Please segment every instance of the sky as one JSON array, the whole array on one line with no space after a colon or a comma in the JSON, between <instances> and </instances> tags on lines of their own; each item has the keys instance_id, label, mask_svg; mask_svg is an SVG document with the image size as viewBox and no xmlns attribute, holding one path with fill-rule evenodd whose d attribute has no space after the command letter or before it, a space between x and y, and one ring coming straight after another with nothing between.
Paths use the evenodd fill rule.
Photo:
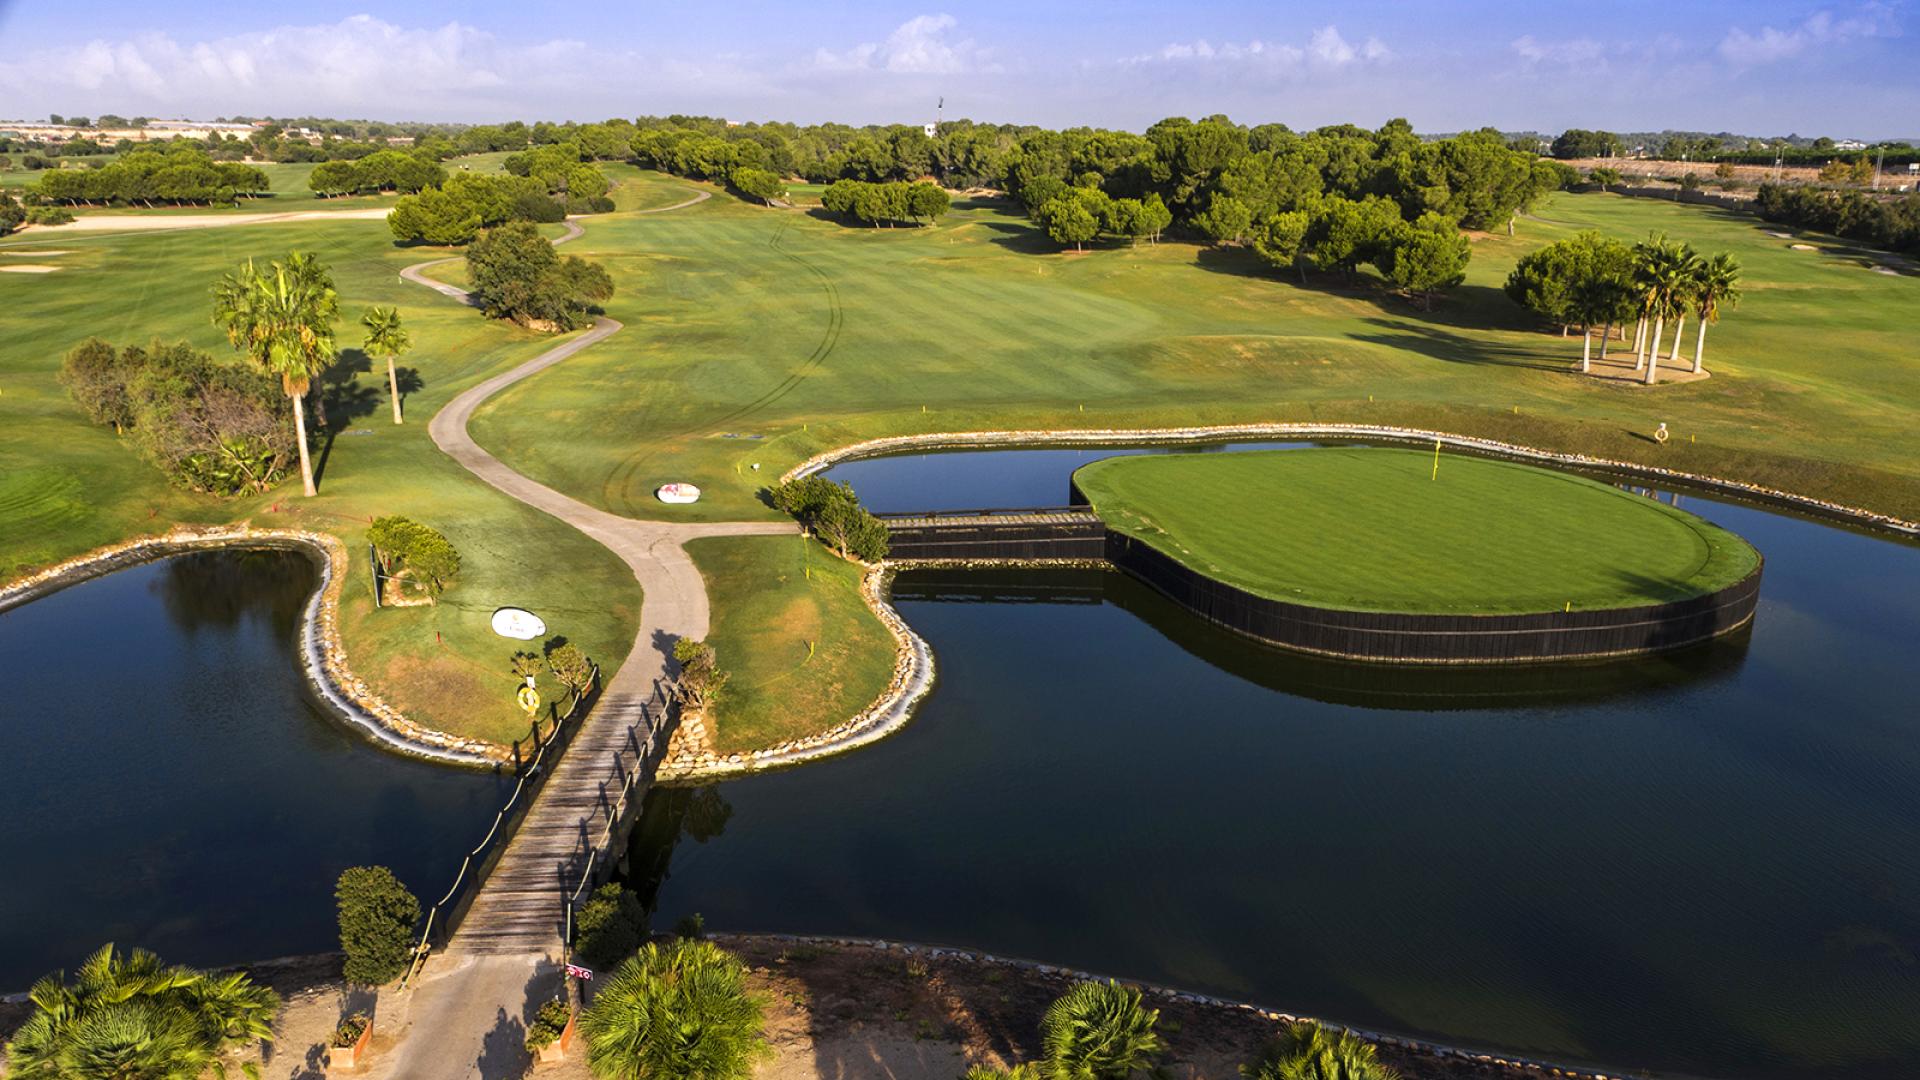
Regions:
<instances>
[{"instance_id":1,"label":"sky","mask_svg":"<svg viewBox=\"0 0 1920 1080\"><path fill-rule=\"evenodd\" d=\"M505 0L270 4L201 0L176 7L147 0L0 0L0 118L115 114L205 119L223 115L311 115L403 121L595 120L679 112L748 120L871 123L931 121L942 97L948 119L1141 129L1164 116L1224 113L1244 123L1284 122L1298 129L1345 121L1372 127L1400 115L1426 133L1493 125L1504 130L1696 130L1873 138L1920 136L1920 28L1908 3L1664 0L1445 3L1435 0L1077 2L956 0L705 2L643 0L580 6Z\"/></svg>"}]
</instances>

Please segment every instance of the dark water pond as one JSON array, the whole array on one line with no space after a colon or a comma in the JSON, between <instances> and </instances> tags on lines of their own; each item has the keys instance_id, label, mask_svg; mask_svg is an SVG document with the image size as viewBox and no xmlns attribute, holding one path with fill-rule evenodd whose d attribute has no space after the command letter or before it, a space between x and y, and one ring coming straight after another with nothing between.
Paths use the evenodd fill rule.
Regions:
<instances>
[{"instance_id":1,"label":"dark water pond","mask_svg":"<svg viewBox=\"0 0 1920 1080\"><path fill-rule=\"evenodd\" d=\"M0 677L4 677L8 775L0 797L0 990L19 990L48 970L72 968L103 941L153 949L169 960L208 965L337 948L331 886L342 868L363 864L386 864L429 902L446 889L462 855L484 829L498 801L492 776L398 758L330 720L310 701L298 664L297 622L316 575L307 557L288 551L227 551L183 555L112 573L0 614Z\"/></svg>"},{"instance_id":2,"label":"dark water pond","mask_svg":"<svg viewBox=\"0 0 1920 1080\"><path fill-rule=\"evenodd\" d=\"M1626 663L1487 671L1392 670L1288 656L1212 630L1120 575L1070 572L903 573L895 591L901 612L934 646L941 681L907 730L873 748L798 770L651 796L630 854L630 874L654 893L662 923L697 910L714 926L893 937L969 946L1238 996L1356 1024L1611 1067L1725 1077L1911 1077L1920 1054L1920 708L1920 548L1689 494L1681 504L1751 539L1769 560L1760 611L1752 632L1686 653ZM1070 470L1099 451L1019 451L894 458L838 468L877 509L1058 504Z\"/></svg>"}]
</instances>

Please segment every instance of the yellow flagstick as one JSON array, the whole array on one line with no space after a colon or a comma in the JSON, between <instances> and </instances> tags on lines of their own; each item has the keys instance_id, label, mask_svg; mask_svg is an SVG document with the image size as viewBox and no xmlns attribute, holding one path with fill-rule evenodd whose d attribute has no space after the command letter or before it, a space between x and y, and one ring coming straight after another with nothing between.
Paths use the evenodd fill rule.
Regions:
<instances>
[{"instance_id":1,"label":"yellow flagstick","mask_svg":"<svg viewBox=\"0 0 1920 1080\"><path fill-rule=\"evenodd\" d=\"M1432 475L1430 479L1437 480L1437 473L1440 456L1441 444L1440 440L1436 438Z\"/></svg>"}]
</instances>

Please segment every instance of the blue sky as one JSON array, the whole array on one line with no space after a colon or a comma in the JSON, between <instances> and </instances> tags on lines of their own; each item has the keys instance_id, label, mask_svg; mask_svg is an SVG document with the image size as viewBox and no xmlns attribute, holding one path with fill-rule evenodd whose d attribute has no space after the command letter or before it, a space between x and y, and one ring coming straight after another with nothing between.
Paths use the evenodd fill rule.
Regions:
<instances>
[{"instance_id":1,"label":"blue sky","mask_svg":"<svg viewBox=\"0 0 1920 1080\"><path fill-rule=\"evenodd\" d=\"M0 0L0 117L105 113L179 116L316 114L403 120L580 119L687 112L741 119L924 121L943 95L949 118L1141 128L1162 116L1225 112L1242 122L1282 121L1299 128L1346 120L1369 126L1404 115L1422 132L1481 126L1552 131L1572 126L1635 130L1676 128L1868 138L1920 135L1920 76L1912 12L1904 2L1697 2L1477 3L1403 2L1003 3L993 0L632 2L595 6L473 0L463 3L154 4L149 0Z\"/></svg>"}]
</instances>

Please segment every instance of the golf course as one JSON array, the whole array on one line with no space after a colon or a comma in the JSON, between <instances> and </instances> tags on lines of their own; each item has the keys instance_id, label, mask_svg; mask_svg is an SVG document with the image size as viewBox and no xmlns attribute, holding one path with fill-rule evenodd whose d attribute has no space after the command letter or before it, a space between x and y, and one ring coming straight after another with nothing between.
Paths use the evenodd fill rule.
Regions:
<instances>
[{"instance_id":1,"label":"golf course","mask_svg":"<svg viewBox=\"0 0 1920 1080\"><path fill-rule=\"evenodd\" d=\"M1758 565L1758 554L1741 538L1685 512L1588 478L1507 462L1388 448L1332 449L1109 458L1080 469L1074 480L1108 526L1145 542L1206 576L1269 598L1324 608L1393 613L1499 614L1630 607L1666 603L1712 592L1741 580Z\"/></svg>"},{"instance_id":2,"label":"golf course","mask_svg":"<svg viewBox=\"0 0 1920 1080\"><path fill-rule=\"evenodd\" d=\"M1269 421L1393 423L1725 477L1909 518L1920 512L1920 440L1909 421L1920 391L1905 314L1920 302L1920 275L1872 272L1887 259L1829 236L1778 237L1757 219L1723 210L1596 193L1550 195L1508 235L1474 233L1466 282L1428 312L1387 293L1369 276L1273 274L1243 249L1167 241L1063 253L1002 198L963 199L934 226L855 228L814 211L752 205L704 184L616 163L607 165L616 211L580 219L587 232L566 250L604 265L616 288L603 308L624 330L488 399L470 425L475 440L506 464L572 498L619 515L680 521L777 520L761 492L792 465L837 446L892 435L989 430L1109 430ZM353 216L153 231L28 231L0 242L0 264L52 268L0 278L0 565L12 577L115 541L181 524L239 521L324 528L359 546L373 517L400 513L441 530L466 556L460 585L434 606L378 614L362 563L349 568L340 628L354 667L384 699L430 727L504 742L524 727L504 674L514 648L486 626L495 607L526 606L612 673L631 639L641 595L616 558L569 527L500 495L448 461L426 438L425 419L459 391L541 353L555 338L474 312L398 277L398 270L460 250L396 245L382 223ZM333 270L344 310L392 304L413 333L404 426L383 419L384 375L355 347L324 377L332 422L316 449L320 496L212 498L174 488L107 428L90 425L56 381L62 354L92 335L123 344L181 340L227 354L208 307L211 283L237 263L308 249ZM792 571L798 542L714 538L695 547L713 597L712 632L740 676L718 709L717 742L738 749L831 727L870 702L886 680L885 635L859 598L856 575ZM1579 339L1539 325L1498 288L1521 255L1588 228L1629 242L1655 232L1740 258L1746 299L1714 328L1706 379L1652 386L1578 375ZM1596 568L1573 589L1561 576L1579 558L1631 565L1652 595L1699 561L1699 543L1640 544L1544 518L1560 530L1509 598L1474 597L1474 577L1424 576L1408 599L1444 610L1594 604L1634 594ZM667 508L651 492L670 480L699 484L699 503ZM1350 579L1316 585L1330 603L1379 603ZM497 169L498 154L449 161L448 171ZM458 258L427 271L456 286L467 281ZM333 205L285 191L272 208ZM1672 517L1649 511L1642 527L1680 529Z\"/></svg>"}]
</instances>

